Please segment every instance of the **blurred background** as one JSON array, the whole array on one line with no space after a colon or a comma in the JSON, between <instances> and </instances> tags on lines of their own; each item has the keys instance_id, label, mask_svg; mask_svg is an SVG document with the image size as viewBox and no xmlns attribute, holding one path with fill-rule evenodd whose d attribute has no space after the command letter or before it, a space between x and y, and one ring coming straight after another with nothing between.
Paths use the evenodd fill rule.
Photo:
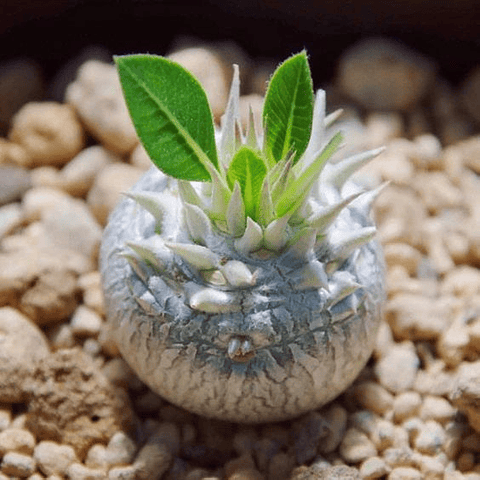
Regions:
<instances>
[{"instance_id":1,"label":"blurred background","mask_svg":"<svg viewBox=\"0 0 480 480\"><path fill-rule=\"evenodd\" d=\"M324 0L203 0L52 0L34 1L2 0L0 20L0 34L3 60L25 56L39 62L48 80L61 65L90 45L101 45L114 54L140 52L165 53L180 36L192 36L207 41L231 40L241 46L252 57L280 60L306 46L310 54L314 78L318 81L328 80L334 73L336 60L346 48L363 37L379 35L395 38L439 62L441 75L455 84L479 61L480 39L478 28L480 21L480 6L478 0L457 0L453 2L438 2L434 0L346 0L342 1Z\"/></svg>"}]
</instances>

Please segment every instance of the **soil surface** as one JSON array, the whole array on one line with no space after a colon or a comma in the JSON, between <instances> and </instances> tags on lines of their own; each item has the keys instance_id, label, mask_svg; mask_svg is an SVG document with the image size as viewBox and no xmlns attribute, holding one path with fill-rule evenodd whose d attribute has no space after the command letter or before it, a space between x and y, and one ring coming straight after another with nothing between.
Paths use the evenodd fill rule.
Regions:
<instances>
[{"instance_id":1,"label":"soil surface","mask_svg":"<svg viewBox=\"0 0 480 480\"><path fill-rule=\"evenodd\" d=\"M0 105L14 104L19 108L1 120L9 132L0 141L0 478L176 480L389 479L480 480L480 143L479 133L480 73L474 70L455 89L439 75L435 62L386 39L359 43L339 59L337 77L327 89L327 110L345 109L338 126L346 132L345 154L385 145L387 150L357 174L357 181L372 187L389 182L374 205L379 237L385 250L388 298L375 350L358 379L337 399L321 409L289 422L251 426L224 423L199 417L166 402L143 385L120 356L106 323L97 258L102 232L113 206L150 165L129 120L113 65L98 59L98 49L73 61L54 79L63 101L42 101L34 66L20 62L11 66L9 81L0 82ZM236 44L183 47L173 56L198 76L208 93L216 121L220 121L228 92L232 61L241 65L243 91L242 110L246 122L249 104L259 117L266 83L274 64L249 58Z\"/></svg>"}]
</instances>

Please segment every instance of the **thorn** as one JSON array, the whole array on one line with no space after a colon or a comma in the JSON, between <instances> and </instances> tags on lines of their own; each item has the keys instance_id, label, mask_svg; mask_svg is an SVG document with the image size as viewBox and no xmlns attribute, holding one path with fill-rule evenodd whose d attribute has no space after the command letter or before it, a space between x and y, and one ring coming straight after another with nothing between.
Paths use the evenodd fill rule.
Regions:
<instances>
[{"instance_id":1,"label":"thorn","mask_svg":"<svg viewBox=\"0 0 480 480\"><path fill-rule=\"evenodd\" d=\"M195 243L199 243L206 246L206 241L212 232L212 228L210 220L203 210L198 206L185 203L184 208L185 218L190 235L190 236Z\"/></svg>"},{"instance_id":2,"label":"thorn","mask_svg":"<svg viewBox=\"0 0 480 480\"><path fill-rule=\"evenodd\" d=\"M254 285L256 279L250 270L243 262L235 260L231 260L224 264L220 269L223 274L230 285L237 287L248 287Z\"/></svg>"},{"instance_id":3,"label":"thorn","mask_svg":"<svg viewBox=\"0 0 480 480\"><path fill-rule=\"evenodd\" d=\"M229 203L227 208L226 217L226 221L229 232L234 237L239 237L243 235L245 231L246 225L245 205L241 193L240 185L238 181L235 181L234 189Z\"/></svg>"},{"instance_id":4,"label":"thorn","mask_svg":"<svg viewBox=\"0 0 480 480\"><path fill-rule=\"evenodd\" d=\"M241 306L238 304L230 293L207 287L198 289L189 299L189 305L192 309L208 313L231 313L241 311Z\"/></svg>"},{"instance_id":5,"label":"thorn","mask_svg":"<svg viewBox=\"0 0 480 480\"><path fill-rule=\"evenodd\" d=\"M312 260L299 269L298 269L291 273L299 280L294 283L294 290L301 290L319 288L324 288L328 290L328 278L322 263L317 260Z\"/></svg>"},{"instance_id":6,"label":"thorn","mask_svg":"<svg viewBox=\"0 0 480 480\"><path fill-rule=\"evenodd\" d=\"M243 236L235 240L234 243L236 250L246 255L247 255L253 251L257 250L261 247L263 239L263 232L261 227L254 221L249 217L247 217L247 225Z\"/></svg>"},{"instance_id":7,"label":"thorn","mask_svg":"<svg viewBox=\"0 0 480 480\"><path fill-rule=\"evenodd\" d=\"M288 214L280 218L273 220L266 228L263 235L264 239L264 245L267 249L279 252L286 244L288 239L287 225L288 227L288 221L291 215Z\"/></svg>"},{"instance_id":8,"label":"thorn","mask_svg":"<svg viewBox=\"0 0 480 480\"><path fill-rule=\"evenodd\" d=\"M166 247L189 263L195 268L199 270L209 270L218 268L220 264L220 257L209 249L203 246L190 244L178 243L165 242Z\"/></svg>"}]
</instances>

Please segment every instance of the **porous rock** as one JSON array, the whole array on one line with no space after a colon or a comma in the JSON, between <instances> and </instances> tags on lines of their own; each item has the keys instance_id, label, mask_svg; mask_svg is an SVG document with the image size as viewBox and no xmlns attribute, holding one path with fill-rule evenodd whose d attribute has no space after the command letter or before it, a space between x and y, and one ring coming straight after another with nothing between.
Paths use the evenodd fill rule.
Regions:
<instances>
[{"instance_id":1,"label":"porous rock","mask_svg":"<svg viewBox=\"0 0 480 480\"><path fill-rule=\"evenodd\" d=\"M73 106L90 133L100 141L107 148L122 155L130 153L138 143L137 135L129 116L122 92L116 68L112 65L96 60L89 60L82 65L78 71L76 80L67 87L65 98L67 103Z\"/></svg>"},{"instance_id":2,"label":"porous rock","mask_svg":"<svg viewBox=\"0 0 480 480\"><path fill-rule=\"evenodd\" d=\"M291 480L360 480L361 477L357 469L344 465L340 465L336 466L320 467L314 466L308 467L304 466L296 468L292 474Z\"/></svg>"},{"instance_id":3,"label":"porous rock","mask_svg":"<svg viewBox=\"0 0 480 480\"><path fill-rule=\"evenodd\" d=\"M0 313L0 402L10 403L24 401L26 397L24 386L32 377L32 373L38 362L44 360L49 354L49 349L47 339L37 326L32 323L29 319L18 311L10 307L2 307Z\"/></svg>"},{"instance_id":4,"label":"porous rock","mask_svg":"<svg viewBox=\"0 0 480 480\"><path fill-rule=\"evenodd\" d=\"M99 371L91 357L76 349L58 351L46 359L35 371L35 380L29 389L30 399L27 425L38 439L55 441L70 445L75 449L81 459L90 447L95 443L107 442L115 432L130 428L133 414L124 391L114 388Z\"/></svg>"}]
</instances>

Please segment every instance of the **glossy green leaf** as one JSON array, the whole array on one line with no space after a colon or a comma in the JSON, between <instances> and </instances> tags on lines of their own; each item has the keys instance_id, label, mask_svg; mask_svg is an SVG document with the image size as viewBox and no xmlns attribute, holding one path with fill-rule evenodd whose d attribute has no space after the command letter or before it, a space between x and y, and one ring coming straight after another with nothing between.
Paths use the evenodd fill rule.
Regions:
<instances>
[{"instance_id":1,"label":"glossy green leaf","mask_svg":"<svg viewBox=\"0 0 480 480\"><path fill-rule=\"evenodd\" d=\"M282 217L288 213L292 212L299 208L309 194L313 185L317 180L325 164L337 149L343 140L342 134L338 131L315 159L294 181L290 183L284 191L275 206L275 212L277 217Z\"/></svg>"},{"instance_id":2,"label":"glossy green leaf","mask_svg":"<svg viewBox=\"0 0 480 480\"><path fill-rule=\"evenodd\" d=\"M205 92L197 80L179 64L162 57L151 55L128 55L115 58L126 102L134 125L138 135L154 164L165 173L179 179L188 180L206 181L210 180L212 172L218 165L212 115Z\"/></svg>"},{"instance_id":3,"label":"glossy green leaf","mask_svg":"<svg viewBox=\"0 0 480 480\"><path fill-rule=\"evenodd\" d=\"M254 219L256 219L260 193L267 170L263 160L255 151L248 147L244 146L237 152L232 160L227 172L227 180L231 189L233 189L236 181L238 181L244 202L246 215Z\"/></svg>"},{"instance_id":4,"label":"glossy green leaf","mask_svg":"<svg viewBox=\"0 0 480 480\"><path fill-rule=\"evenodd\" d=\"M299 159L307 147L311 133L313 114L313 87L306 52L304 51L291 57L278 67L269 84L265 99L263 114L263 120L265 132L264 149L268 157L278 162L291 152L295 152L294 163Z\"/></svg>"}]
</instances>

